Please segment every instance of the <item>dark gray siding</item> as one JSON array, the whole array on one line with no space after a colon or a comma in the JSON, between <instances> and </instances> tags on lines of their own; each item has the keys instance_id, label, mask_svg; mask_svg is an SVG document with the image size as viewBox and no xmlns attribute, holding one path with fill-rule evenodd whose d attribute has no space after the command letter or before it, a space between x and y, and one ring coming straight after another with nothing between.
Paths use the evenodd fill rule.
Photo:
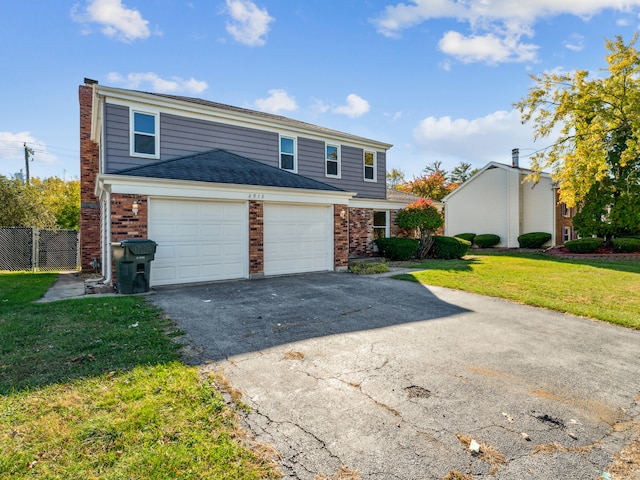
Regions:
<instances>
[{"instance_id":1,"label":"dark gray siding","mask_svg":"<svg viewBox=\"0 0 640 480\"><path fill-rule=\"evenodd\" d=\"M137 158L134 159L129 156L129 111L128 107L106 104L105 107L105 137L106 171L109 172L127 167L141 165L150 161Z\"/></svg>"},{"instance_id":2,"label":"dark gray siding","mask_svg":"<svg viewBox=\"0 0 640 480\"><path fill-rule=\"evenodd\" d=\"M218 148L274 166L278 166L279 147L278 146L278 133L269 132L166 114L160 114L160 151L162 160ZM107 172L111 172L125 168L149 164L153 159L135 157L129 156L129 107L107 104L105 108Z\"/></svg>"},{"instance_id":3,"label":"dark gray siding","mask_svg":"<svg viewBox=\"0 0 640 480\"><path fill-rule=\"evenodd\" d=\"M378 199L384 199L386 195L386 159L385 152L377 152L377 167L378 183L364 182L363 163L363 149L341 145L341 178L325 177L325 142L317 140L298 137L298 174L305 176L342 189L348 191L358 192L358 197Z\"/></svg>"},{"instance_id":4,"label":"dark gray siding","mask_svg":"<svg viewBox=\"0 0 640 480\"><path fill-rule=\"evenodd\" d=\"M279 138L277 133L264 131L203 120L184 117L173 115L161 114L161 153L162 159L175 157L191 153L196 153L216 148L224 149L236 154L274 166L278 166L279 148L278 142Z\"/></svg>"},{"instance_id":5,"label":"dark gray siding","mask_svg":"<svg viewBox=\"0 0 640 480\"><path fill-rule=\"evenodd\" d=\"M279 166L279 138L277 133L168 114L160 114L160 151L162 160L168 159L218 148L274 166ZM363 149L341 145L341 179L327 178L325 174L325 142L298 136L298 174L317 180L344 190L358 192L358 197L384 199L386 194L386 164L384 152L377 152L377 183L365 182L363 178ZM129 107L105 104L105 136L106 166L107 172L113 172L121 169L148 164L156 160L129 156Z\"/></svg>"}]
</instances>

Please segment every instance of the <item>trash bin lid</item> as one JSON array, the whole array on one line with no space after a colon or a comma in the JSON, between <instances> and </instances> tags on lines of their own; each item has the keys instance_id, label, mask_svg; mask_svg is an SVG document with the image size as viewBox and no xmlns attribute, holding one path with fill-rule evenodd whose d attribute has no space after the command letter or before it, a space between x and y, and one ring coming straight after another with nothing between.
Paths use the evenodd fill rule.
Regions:
<instances>
[{"instance_id":1,"label":"trash bin lid","mask_svg":"<svg viewBox=\"0 0 640 480\"><path fill-rule=\"evenodd\" d=\"M120 242L120 246L124 247L128 249L135 255L150 255L155 253L157 244L154 241L146 239L128 239Z\"/></svg>"}]
</instances>

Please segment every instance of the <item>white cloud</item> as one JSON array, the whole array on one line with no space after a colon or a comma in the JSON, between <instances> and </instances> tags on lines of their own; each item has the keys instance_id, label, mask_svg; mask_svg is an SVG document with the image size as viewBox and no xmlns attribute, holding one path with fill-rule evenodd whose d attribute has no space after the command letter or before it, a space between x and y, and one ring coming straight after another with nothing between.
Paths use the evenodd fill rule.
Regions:
<instances>
[{"instance_id":1,"label":"white cloud","mask_svg":"<svg viewBox=\"0 0 640 480\"><path fill-rule=\"evenodd\" d=\"M122 4L122 0L89 0L85 9L80 12L78 10L79 6L75 5L71 12L72 18L76 21L82 23L97 23L102 25L101 31L104 34L122 41L129 42L139 39L145 39L149 37L151 33L148 25L148 21L144 19L138 10L128 8ZM83 33L89 32L85 29Z\"/></svg>"},{"instance_id":2,"label":"white cloud","mask_svg":"<svg viewBox=\"0 0 640 480\"><path fill-rule=\"evenodd\" d=\"M542 148L551 144L552 140L544 140L544 144L533 143L533 133L530 125L522 125L518 110L511 111L497 111L480 118L472 119L453 119L448 116L438 118L434 117L428 117L421 121L413 132L414 140L420 152L424 157L438 160L449 161L454 164L460 161L466 161L478 166L484 165L490 161L495 161L507 164L511 162L511 148L520 148L521 158L525 159L536 149Z\"/></svg>"},{"instance_id":3,"label":"white cloud","mask_svg":"<svg viewBox=\"0 0 640 480\"><path fill-rule=\"evenodd\" d=\"M573 34L570 39L562 43L568 49L572 51L576 51L576 52L584 50L584 36L577 34Z\"/></svg>"},{"instance_id":4,"label":"white cloud","mask_svg":"<svg viewBox=\"0 0 640 480\"><path fill-rule=\"evenodd\" d=\"M249 46L261 46L265 44L264 38L270 29L269 24L276 20L268 14L267 10L258 8L255 3L249 0L226 0L227 8L232 20L227 23L226 30L237 41Z\"/></svg>"},{"instance_id":5,"label":"white cloud","mask_svg":"<svg viewBox=\"0 0 640 480\"><path fill-rule=\"evenodd\" d=\"M257 99L254 103L255 107L260 110L263 111L276 114L283 111L295 111L298 107L294 98L289 96L285 90L277 89L268 90L269 97L261 99Z\"/></svg>"},{"instance_id":6,"label":"white cloud","mask_svg":"<svg viewBox=\"0 0 640 480\"><path fill-rule=\"evenodd\" d=\"M142 73L130 73L125 77L116 72L110 72L107 77L108 81L115 84L121 84L126 88L135 89L139 89L146 84L150 85L142 88L158 93L180 93L199 94L208 88L208 84L204 81L200 81L193 78L187 80L174 76L169 79L164 79L152 72Z\"/></svg>"},{"instance_id":7,"label":"white cloud","mask_svg":"<svg viewBox=\"0 0 640 480\"><path fill-rule=\"evenodd\" d=\"M536 54L537 46L530 44L525 44L518 41L517 37L505 38L500 38L494 34L465 36L455 31L448 31L438 43L438 45L441 51L449 55L456 57L464 63L483 62L490 64L497 64L511 61L522 62L535 60Z\"/></svg>"},{"instance_id":8,"label":"white cloud","mask_svg":"<svg viewBox=\"0 0 640 480\"><path fill-rule=\"evenodd\" d=\"M446 33L439 43L441 50L445 53L466 62L486 62L491 64L507 62L527 62L536 60L537 45L521 42L523 37L530 37L534 35L533 27L539 19L565 14L572 15L587 19L606 9L610 9L622 12L629 12L640 6L640 0L541 0L529 1L499 0L410 0L406 3L400 3L386 7L379 17L372 19L379 33L389 37L398 37L402 31L432 19L452 19L469 25L470 35L452 31ZM581 43L571 42L573 48Z\"/></svg>"},{"instance_id":9,"label":"white cloud","mask_svg":"<svg viewBox=\"0 0 640 480\"><path fill-rule=\"evenodd\" d=\"M28 147L34 151L30 165L30 177L38 176L42 178L41 167L55 164L59 161L56 156L48 151L45 142L39 141L29 131L15 132L0 132L0 170L5 176L10 176L21 171L26 175L24 144L26 141Z\"/></svg>"},{"instance_id":10,"label":"white cloud","mask_svg":"<svg viewBox=\"0 0 640 480\"><path fill-rule=\"evenodd\" d=\"M370 106L367 101L356 94L349 94L346 99L346 105L340 106L333 109L332 110L333 113L345 115L351 118L359 117L366 113L370 110Z\"/></svg>"}]
</instances>

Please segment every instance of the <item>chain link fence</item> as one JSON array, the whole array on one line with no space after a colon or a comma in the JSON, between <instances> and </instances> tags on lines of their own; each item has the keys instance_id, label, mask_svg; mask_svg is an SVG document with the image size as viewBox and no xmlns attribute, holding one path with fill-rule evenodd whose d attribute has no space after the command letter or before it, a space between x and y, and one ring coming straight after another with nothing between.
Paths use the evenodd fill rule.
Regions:
<instances>
[{"instance_id":1,"label":"chain link fence","mask_svg":"<svg viewBox=\"0 0 640 480\"><path fill-rule=\"evenodd\" d=\"M42 229L27 227L0 227L0 270L11 271L52 271L80 269L79 252L79 234L76 230L50 229Z\"/></svg>"}]
</instances>

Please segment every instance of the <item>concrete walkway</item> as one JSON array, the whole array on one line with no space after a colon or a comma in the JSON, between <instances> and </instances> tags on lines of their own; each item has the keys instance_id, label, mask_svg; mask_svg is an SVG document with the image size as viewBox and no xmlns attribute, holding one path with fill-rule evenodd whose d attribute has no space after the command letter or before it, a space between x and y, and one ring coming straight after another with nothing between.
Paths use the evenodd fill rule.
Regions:
<instances>
[{"instance_id":1,"label":"concrete walkway","mask_svg":"<svg viewBox=\"0 0 640 480\"><path fill-rule=\"evenodd\" d=\"M85 294L85 284L84 280L77 271L67 271L65 272L61 272L55 282L48 290L43 297L36 301L39 302L49 302L66 299L77 298L82 298Z\"/></svg>"}]
</instances>

